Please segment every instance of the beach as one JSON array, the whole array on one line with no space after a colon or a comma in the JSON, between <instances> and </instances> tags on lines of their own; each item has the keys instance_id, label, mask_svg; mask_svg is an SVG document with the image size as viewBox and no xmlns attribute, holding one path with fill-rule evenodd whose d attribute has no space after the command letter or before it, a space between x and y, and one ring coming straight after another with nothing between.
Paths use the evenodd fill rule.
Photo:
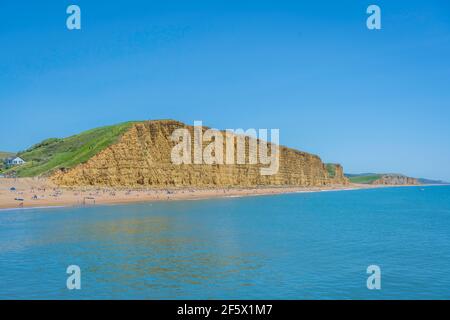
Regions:
<instances>
[{"instance_id":1,"label":"beach","mask_svg":"<svg viewBox=\"0 0 450 320\"><path fill-rule=\"evenodd\" d=\"M0 209L47 207L99 205L154 201L191 200L213 198L252 196L290 193L311 192L332 191L354 189L378 188L383 186L369 185L365 184L331 185L316 187L301 187L297 186L269 187L265 186L250 188L195 188L187 187L181 188L147 189L95 187L62 188L55 185L45 178L0 178Z\"/></svg>"}]
</instances>

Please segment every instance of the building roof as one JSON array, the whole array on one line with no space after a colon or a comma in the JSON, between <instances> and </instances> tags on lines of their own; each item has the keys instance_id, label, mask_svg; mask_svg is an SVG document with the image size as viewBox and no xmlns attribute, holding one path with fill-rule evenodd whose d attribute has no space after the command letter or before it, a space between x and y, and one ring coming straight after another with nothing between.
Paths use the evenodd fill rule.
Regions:
<instances>
[{"instance_id":1,"label":"building roof","mask_svg":"<svg viewBox=\"0 0 450 320\"><path fill-rule=\"evenodd\" d=\"M13 161L18 159L24 162L26 161L21 158L16 156L13 157L10 157L5 159L5 161Z\"/></svg>"}]
</instances>

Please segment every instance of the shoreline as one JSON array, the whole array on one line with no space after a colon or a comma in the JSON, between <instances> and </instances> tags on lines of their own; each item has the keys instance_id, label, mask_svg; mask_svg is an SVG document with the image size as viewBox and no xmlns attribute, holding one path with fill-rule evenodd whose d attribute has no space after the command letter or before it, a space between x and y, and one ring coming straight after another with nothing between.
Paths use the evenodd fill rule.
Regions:
<instances>
[{"instance_id":1,"label":"shoreline","mask_svg":"<svg viewBox=\"0 0 450 320\"><path fill-rule=\"evenodd\" d=\"M85 188L65 188L52 185L45 179L27 178L12 179L0 178L0 211L39 208L72 207L78 207L98 205L108 205L163 201L192 200L201 200L219 198L236 198L252 196L274 195L281 194L358 190L391 187L422 186L427 185L370 185L364 184L332 185L316 187L282 186L263 186L246 188L242 187L226 188L194 188L190 187L159 189L108 188L95 187Z\"/></svg>"}]
</instances>

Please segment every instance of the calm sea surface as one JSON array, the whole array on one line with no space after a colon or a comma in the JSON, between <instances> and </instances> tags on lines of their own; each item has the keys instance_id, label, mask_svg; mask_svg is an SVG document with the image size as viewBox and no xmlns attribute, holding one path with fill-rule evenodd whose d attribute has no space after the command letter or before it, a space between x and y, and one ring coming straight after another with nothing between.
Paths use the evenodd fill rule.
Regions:
<instances>
[{"instance_id":1,"label":"calm sea surface","mask_svg":"<svg viewBox=\"0 0 450 320\"><path fill-rule=\"evenodd\" d=\"M0 211L0 298L125 299L131 298L144 299L352 299L436 299L450 298L450 186L433 187L409 187L333 192L310 193L194 201L181 201L81 208L39 209L16 211ZM66 287L66 267L77 264L81 269L81 290L69 291ZM381 290L367 290L367 267L374 264L381 268Z\"/></svg>"}]
</instances>

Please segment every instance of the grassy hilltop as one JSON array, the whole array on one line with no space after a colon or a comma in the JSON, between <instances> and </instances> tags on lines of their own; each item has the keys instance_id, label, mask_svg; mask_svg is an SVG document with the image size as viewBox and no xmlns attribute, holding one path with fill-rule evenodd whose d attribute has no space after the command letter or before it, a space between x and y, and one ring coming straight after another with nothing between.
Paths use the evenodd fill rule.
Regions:
<instances>
[{"instance_id":1,"label":"grassy hilltop","mask_svg":"<svg viewBox=\"0 0 450 320\"><path fill-rule=\"evenodd\" d=\"M392 173L365 173L361 174L346 174L346 176L352 183L363 184L388 185L418 185L423 183L419 179L407 176L402 174Z\"/></svg>"},{"instance_id":2,"label":"grassy hilltop","mask_svg":"<svg viewBox=\"0 0 450 320\"><path fill-rule=\"evenodd\" d=\"M351 183L366 184L370 184L375 181L381 178L382 176L382 174L370 173L365 173L361 174L346 174L346 176L350 181Z\"/></svg>"},{"instance_id":3,"label":"grassy hilltop","mask_svg":"<svg viewBox=\"0 0 450 320\"><path fill-rule=\"evenodd\" d=\"M64 168L71 168L81 163L85 162L98 153L117 141L120 136L129 129L134 122L127 122L119 124L92 129L66 138L53 138L47 139L39 143L24 151L18 153L17 155L26 161L27 163L21 166L11 168L5 171L5 173L15 171L18 177L27 177L47 174L57 169Z\"/></svg>"}]
</instances>

